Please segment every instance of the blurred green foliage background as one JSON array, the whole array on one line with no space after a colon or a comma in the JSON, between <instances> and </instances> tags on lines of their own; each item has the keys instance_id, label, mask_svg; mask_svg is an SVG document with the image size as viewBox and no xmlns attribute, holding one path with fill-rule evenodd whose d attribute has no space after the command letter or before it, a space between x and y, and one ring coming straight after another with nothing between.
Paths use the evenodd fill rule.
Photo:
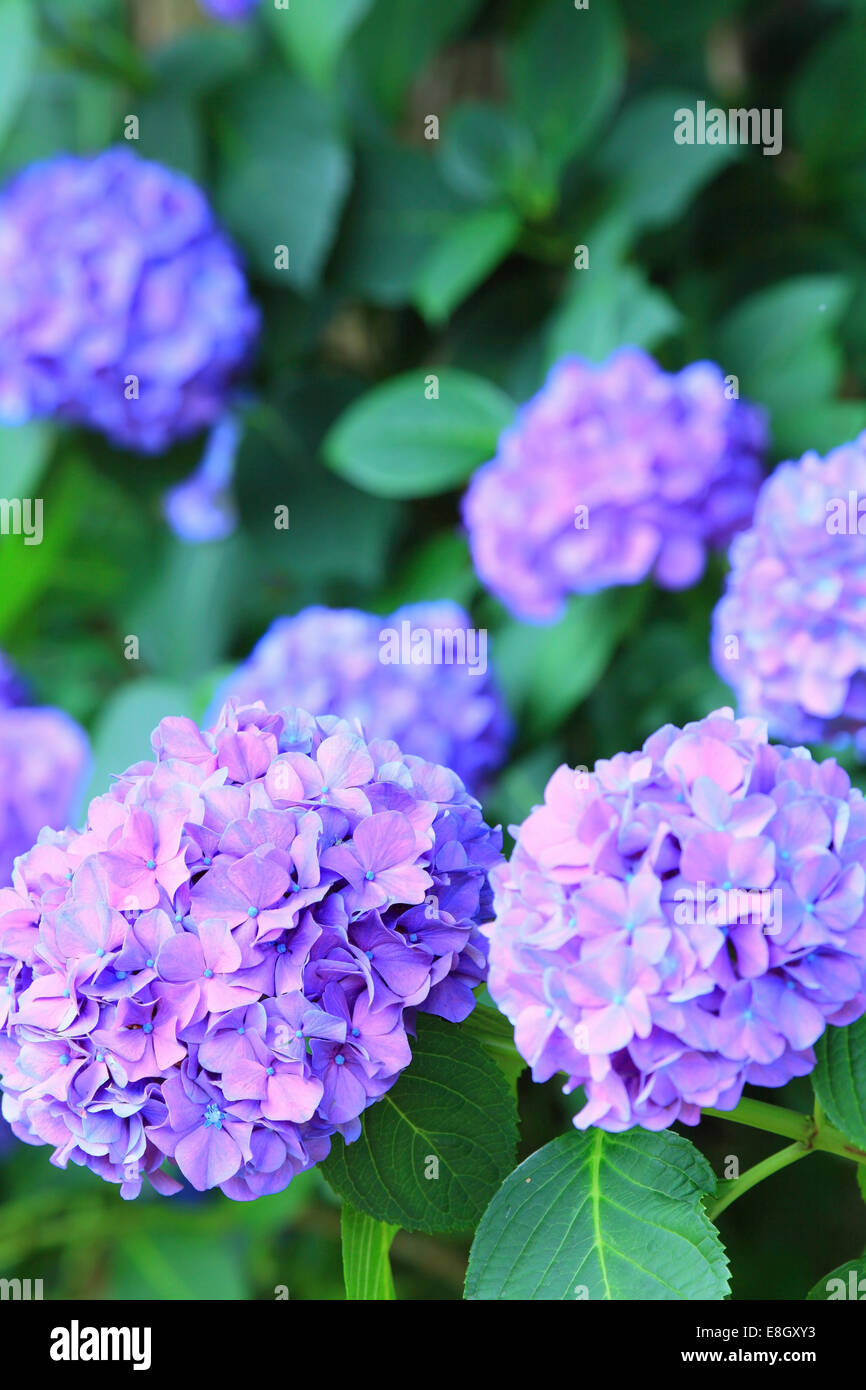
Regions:
<instances>
[{"instance_id":1,"label":"blurred green foliage background","mask_svg":"<svg viewBox=\"0 0 866 1390\"><path fill-rule=\"evenodd\" d=\"M724 572L718 560L697 588L676 596L643 589L576 600L558 626L520 626L478 587L456 519L462 480L486 457L484 429L450 476L396 394L387 413L393 438L362 440L348 464L327 436L350 403L402 372L459 369L495 387L490 425L538 388L551 361L568 350L599 359L624 342L640 343L672 369L709 355L770 410L774 460L845 441L866 425L866 4L861 0L593 0L583 13L564 0L292 0L289 16L268 3L248 26L217 26L190 0L0 0L0 176L61 151L92 151L121 142L127 115L139 117L138 153L188 173L204 187L244 253L266 327L246 406L236 489L241 525L228 541L188 547L169 533L161 513L163 491L195 467L201 440L157 459L119 453L97 438L36 424L0 432L0 479L5 495L41 494L51 520L42 546L28 552L0 537L0 640L44 699L85 723L94 740L93 792L147 751L149 730L165 713L201 714L218 675L247 652L274 616L316 602L384 611L417 598L455 597L491 632L491 652L519 727L512 760L490 798L488 819L522 820L560 760L581 764L637 746L658 724L700 716L730 697L708 666L708 621ZM342 1298L338 1203L315 1171L281 1195L242 1205L217 1196L126 1203L88 1172L53 1170L44 1151L17 1144L0 1166L0 1274L44 1279L47 1298L271 1298L284 1285L292 1299ZM816 1279L863 1247L866 1213L852 1166L821 1155L774 1177L771 1191L747 1195L719 1222L734 1266L734 1298L802 1298ZM712 105L781 108L784 149L773 158L756 146L675 146L672 112L702 99ZM398 1298L459 1298L469 1240L399 1234L392 1251ZM522 1157L566 1128L575 1098L521 1081ZM696 1137L720 1174L731 1152L745 1169L773 1145L766 1137L707 1120ZM765 1098L809 1109L807 1081ZM274 505L290 507L290 531L273 529ZM289 269L275 269L274 246L290 246ZM128 634L140 637L140 660L123 656ZM588 247L589 268L575 269L577 246Z\"/></svg>"}]
</instances>

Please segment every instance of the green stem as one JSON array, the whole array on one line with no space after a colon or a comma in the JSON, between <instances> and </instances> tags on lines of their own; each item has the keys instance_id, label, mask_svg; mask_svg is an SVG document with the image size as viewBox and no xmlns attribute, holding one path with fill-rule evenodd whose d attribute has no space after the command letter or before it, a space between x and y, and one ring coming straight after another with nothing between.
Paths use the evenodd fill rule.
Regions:
<instances>
[{"instance_id":1,"label":"green stem","mask_svg":"<svg viewBox=\"0 0 866 1390\"><path fill-rule=\"evenodd\" d=\"M819 1109L814 1117L756 1100L742 1099L734 1110L724 1112L710 1107L703 1110L703 1114L716 1118L750 1126L797 1141L810 1151L823 1151L845 1157L857 1163L866 1164L866 1152L858 1148L828 1122Z\"/></svg>"},{"instance_id":2,"label":"green stem","mask_svg":"<svg viewBox=\"0 0 866 1390\"><path fill-rule=\"evenodd\" d=\"M702 1113L712 1117L761 1129L766 1132L798 1140L805 1144L814 1128L811 1116L759 1101L743 1098L734 1110L723 1111L712 1108L705 1108Z\"/></svg>"},{"instance_id":3,"label":"green stem","mask_svg":"<svg viewBox=\"0 0 866 1390\"><path fill-rule=\"evenodd\" d=\"M720 1184L716 1200L707 1207L708 1215L712 1221L733 1202L757 1184L781 1169L806 1156L811 1151L804 1144L797 1142L776 1152L749 1169L738 1178Z\"/></svg>"}]
</instances>

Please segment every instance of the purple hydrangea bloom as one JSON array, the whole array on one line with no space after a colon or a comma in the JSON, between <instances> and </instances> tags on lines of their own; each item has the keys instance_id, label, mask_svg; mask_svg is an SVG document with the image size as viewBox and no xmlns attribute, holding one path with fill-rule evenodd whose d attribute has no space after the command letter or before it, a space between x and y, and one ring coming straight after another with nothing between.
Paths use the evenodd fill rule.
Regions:
<instances>
[{"instance_id":1,"label":"purple hydrangea bloom","mask_svg":"<svg viewBox=\"0 0 866 1390\"><path fill-rule=\"evenodd\" d=\"M29 849L44 826L60 829L74 812L81 795L89 761L88 740L82 729L61 710L48 708L25 707L26 691L10 662L0 653L0 885L10 882L14 859Z\"/></svg>"},{"instance_id":2,"label":"purple hydrangea bloom","mask_svg":"<svg viewBox=\"0 0 866 1390\"><path fill-rule=\"evenodd\" d=\"M637 1124L649 1129L699 1121L701 1107L734 1108L746 1083L775 1088L815 1067L813 1045L829 1024L849 1024L866 1011L866 801L833 759L817 764L805 749L768 745L765 726L722 709L682 729L667 725L649 738L640 751L597 762L593 773L560 767L548 782L544 800L514 832L517 843L510 862L493 868L496 919L490 927L490 994L515 1026L515 1042L539 1082L566 1072L566 1092L583 1084L586 1101L574 1124L620 1131Z\"/></svg>"},{"instance_id":3,"label":"purple hydrangea bloom","mask_svg":"<svg viewBox=\"0 0 866 1390\"><path fill-rule=\"evenodd\" d=\"M224 411L235 381L251 357L260 322L235 250L218 225L203 193L187 178L120 147L87 157L62 156L25 168L0 195L0 421L12 425L42 415L97 429L118 445L145 452L157 452L213 423Z\"/></svg>"},{"instance_id":4,"label":"purple hydrangea bloom","mask_svg":"<svg viewBox=\"0 0 866 1390\"><path fill-rule=\"evenodd\" d=\"M309 607L295 616L276 619L246 660L220 688L210 712L215 715L225 697L264 701L270 709L297 705L354 720L369 738L392 738L406 751L449 767L478 795L505 758L511 727L497 683L487 668L486 634L472 628L468 614L455 603L443 601L407 605L386 618L359 611ZM445 634L455 634L454 648Z\"/></svg>"},{"instance_id":5,"label":"purple hydrangea bloom","mask_svg":"<svg viewBox=\"0 0 866 1390\"><path fill-rule=\"evenodd\" d=\"M237 523L237 514L231 488L241 433L239 421L229 412L219 420L212 430L205 453L197 469L188 479L168 491L163 502L165 515L174 533L181 539L192 544L222 540L233 533Z\"/></svg>"},{"instance_id":6,"label":"purple hydrangea bloom","mask_svg":"<svg viewBox=\"0 0 866 1390\"><path fill-rule=\"evenodd\" d=\"M834 449L823 459L811 451L798 462L782 463L761 487L752 527L732 542L726 592L714 611L713 656L717 672L734 687L742 713L767 718L771 734L790 741L846 742L853 736L861 752L866 754L866 464L866 432L853 442Z\"/></svg>"},{"instance_id":7,"label":"purple hydrangea bloom","mask_svg":"<svg viewBox=\"0 0 866 1390\"><path fill-rule=\"evenodd\" d=\"M703 572L708 548L726 545L733 533L749 523L761 475L759 459L765 443L765 425L759 409L729 397L720 368L700 361L669 375L639 348L622 348L599 366L578 357L563 358L551 371L544 387L519 411L514 424L502 434L496 456L475 474L464 500L463 512L478 575L523 620L546 623L560 616L567 595L640 582L651 572L659 585L676 590L694 584Z\"/></svg>"},{"instance_id":8,"label":"purple hydrangea bloom","mask_svg":"<svg viewBox=\"0 0 866 1390\"><path fill-rule=\"evenodd\" d=\"M85 1165L134 1198L146 1176L161 1193L181 1188L161 1167L168 1158L198 1191L216 1187L240 1201L282 1190L294 1175L327 1155L333 1133L357 1139L362 1111L386 1092L411 1059L409 1039L418 1009L460 1021L475 1007L473 990L486 974L486 940L480 930L493 906L487 872L500 857L501 835L484 824L479 806L450 770L407 754L389 740L364 741L344 720L230 702L206 734L187 718L164 718L151 738L156 760L135 764L91 804L84 831L43 832L36 846L16 862L12 887L0 891L0 1072L4 1114L19 1140L53 1146L53 1163Z\"/></svg>"},{"instance_id":9,"label":"purple hydrangea bloom","mask_svg":"<svg viewBox=\"0 0 866 1390\"><path fill-rule=\"evenodd\" d=\"M202 9L206 11L210 16L222 22L233 23L239 22L247 18L258 6L260 0L199 0Z\"/></svg>"}]
</instances>

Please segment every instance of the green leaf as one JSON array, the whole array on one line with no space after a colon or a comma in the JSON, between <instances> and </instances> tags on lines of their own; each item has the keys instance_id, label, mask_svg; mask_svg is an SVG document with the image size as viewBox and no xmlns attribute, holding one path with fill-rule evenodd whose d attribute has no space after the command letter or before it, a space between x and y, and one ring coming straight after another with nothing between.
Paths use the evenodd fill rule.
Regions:
<instances>
[{"instance_id":1,"label":"green leaf","mask_svg":"<svg viewBox=\"0 0 866 1390\"><path fill-rule=\"evenodd\" d=\"M331 468L355 486L381 497L415 498L444 492L462 486L474 469L494 455L499 435L513 418L514 406L507 396L492 384L459 369L442 368L425 375L420 369L392 379L372 389L349 407L325 439L323 456ZM438 397L428 399L429 375L438 378Z\"/></svg>"},{"instance_id":2,"label":"green leaf","mask_svg":"<svg viewBox=\"0 0 866 1390\"><path fill-rule=\"evenodd\" d=\"M838 24L821 43L811 48L804 64L798 71L791 94L790 110L795 138L806 158L820 175L826 175L831 168L859 159L866 150L866 109L862 97L863 70L866 65L866 22L861 15L854 22Z\"/></svg>"},{"instance_id":3,"label":"green leaf","mask_svg":"<svg viewBox=\"0 0 866 1390\"><path fill-rule=\"evenodd\" d=\"M850 296L850 286L842 277L829 275L795 277L760 291L736 306L723 322L717 336L716 354L725 371L738 375L741 395L763 403L775 414L824 401L835 393L842 371L842 353L832 335Z\"/></svg>"},{"instance_id":4,"label":"green leaf","mask_svg":"<svg viewBox=\"0 0 866 1390\"><path fill-rule=\"evenodd\" d=\"M851 1260L837 1267L813 1286L806 1296L807 1301L866 1300L866 1255L857 1259Z\"/></svg>"},{"instance_id":5,"label":"green leaf","mask_svg":"<svg viewBox=\"0 0 866 1390\"><path fill-rule=\"evenodd\" d=\"M534 626L510 620L496 635L495 652L497 670L512 712L528 735L537 737L551 731L597 685L622 637L636 624L647 603L648 589L637 586L570 597L564 617L552 626Z\"/></svg>"},{"instance_id":6,"label":"green leaf","mask_svg":"<svg viewBox=\"0 0 866 1390\"><path fill-rule=\"evenodd\" d=\"M833 1125L858 1148L866 1151L866 1015L856 1022L846 1026L827 1028L815 1045L817 1065L811 1076L815 1093L825 1113Z\"/></svg>"},{"instance_id":7,"label":"green leaf","mask_svg":"<svg viewBox=\"0 0 866 1390\"><path fill-rule=\"evenodd\" d=\"M703 1197L716 1189L710 1164L689 1141L668 1131L653 1133L638 1129L612 1135L597 1129L563 1136L534 1153L507 1178L482 1219L472 1247L466 1281L466 1298L477 1300L722 1300L728 1291L727 1260L717 1232L704 1211Z\"/></svg>"},{"instance_id":8,"label":"green leaf","mask_svg":"<svg viewBox=\"0 0 866 1390\"><path fill-rule=\"evenodd\" d=\"M856 1174L859 1192L865 1203L866 1201L866 1165L858 1164L856 1167Z\"/></svg>"},{"instance_id":9,"label":"green leaf","mask_svg":"<svg viewBox=\"0 0 866 1390\"><path fill-rule=\"evenodd\" d=\"M465 537L456 530L440 532L420 542L411 552L403 569L397 574L384 595L380 606L382 611L392 611L403 604L442 599L449 599L465 607L469 604L478 587L478 580L474 570Z\"/></svg>"},{"instance_id":10,"label":"green leaf","mask_svg":"<svg viewBox=\"0 0 866 1390\"><path fill-rule=\"evenodd\" d=\"M681 216L698 190L724 166L741 155L741 148L735 145L676 145L673 140L674 114L678 108L693 108L699 95L685 91L664 90L637 97L624 108L602 145L597 158L598 171L616 185L617 210L628 216L636 229L673 223Z\"/></svg>"},{"instance_id":11,"label":"green leaf","mask_svg":"<svg viewBox=\"0 0 866 1390\"><path fill-rule=\"evenodd\" d=\"M216 203L224 220L245 247L258 272L282 284L308 290L315 285L332 242L350 176L350 159L338 130L334 110L319 94L288 73L265 71L231 88L220 103L224 156L217 173ZM276 247L288 247L288 269L276 268Z\"/></svg>"},{"instance_id":12,"label":"green leaf","mask_svg":"<svg viewBox=\"0 0 866 1390\"><path fill-rule=\"evenodd\" d=\"M515 1095L517 1079L525 1069L527 1064L514 1045L514 1032L512 1023L499 1011L487 995L487 1003L480 999L475 1009L459 1027L464 1034L475 1039L498 1066L507 1080L512 1091Z\"/></svg>"},{"instance_id":13,"label":"green leaf","mask_svg":"<svg viewBox=\"0 0 866 1390\"><path fill-rule=\"evenodd\" d=\"M395 1293L389 1257L390 1247L399 1228L374 1219L343 1201L341 1222L343 1267L347 1301L394 1301Z\"/></svg>"},{"instance_id":14,"label":"green leaf","mask_svg":"<svg viewBox=\"0 0 866 1390\"><path fill-rule=\"evenodd\" d=\"M514 107L535 135L544 162L556 169L590 143L617 98L625 71L625 48L620 22L613 4L598 3L580 11L566 0L550 0L534 13L527 28L519 33L508 51L507 64Z\"/></svg>"},{"instance_id":15,"label":"green leaf","mask_svg":"<svg viewBox=\"0 0 866 1390\"><path fill-rule=\"evenodd\" d=\"M242 1267L236 1253L229 1246L218 1243L210 1236L188 1233L139 1233L126 1237L116 1250L111 1287L111 1297L124 1300L217 1301L242 1301L250 1296L242 1276Z\"/></svg>"},{"instance_id":16,"label":"green leaf","mask_svg":"<svg viewBox=\"0 0 866 1390\"><path fill-rule=\"evenodd\" d=\"M43 421L33 421L17 426L0 428L0 485L6 498L33 496L50 457L56 438L56 431Z\"/></svg>"},{"instance_id":17,"label":"green leaf","mask_svg":"<svg viewBox=\"0 0 866 1390\"><path fill-rule=\"evenodd\" d=\"M53 440L52 432L40 424L19 427L8 432L10 451L10 478L15 477L20 502L29 497L32 504L36 502L35 491L43 494L43 536L40 544L26 545L24 533L0 536L0 635L1 642L45 590L51 586L62 569L64 553L74 540L83 506L87 506L86 479L84 471L72 457L63 458L61 466L53 471L44 488L40 482L42 469ZM0 468L3 495L10 501L17 495L8 483L5 468ZM30 516L31 527L38 521L34 510Z\"/></svg>"},{"instance_id":18,"label":"green leaf","mask_svg":"<svg viewBox=\"0 0 866 1390\"><path fill-rule=\"evenodd\" d=\"M197 110L188 94L160 89L152 96L140 96L136 102L136 113L139 117L140 138L134 145L135 152L144 158L165 164L200 182L204 176L204 136Z\"/></svg>"},{"instance_id":19,"label":"green leaf","mask_svg":"<svg viewBox=\"0 0 866 1390\"><path fill-rule=\"evenodd\" d=\"M695 44L710 27L718 24L733 11L743 7L744 0L665 0L664 6L648 7L645 0L620 0L620 7L630 30L651 43L653 47L676 50L676 46L685 43Z\"/></svg>"},{"instance_id":20,"label":"green leaf","mask_svg":"<svg viewBox=\"0 0 866 1390\"><path fill-rule=\"evenodd\" d=\"M30 0L0 0L0 142L11 126L29 85L37 50L36 9Z\"/></svg>"},{"instance_id":21,"label":"green leaf","mask_svg":"<svg viewBox=\"0 0 866 1390\"><path fill-rule=\"evenodd\" d=\"M152 757L150 735L162 718L171 715L186 715L190 714L188 698L182 687L150 677L142 677L117 689L104 704L92 736L93 768L87 800L108 790L112 778L123 773L132 764Z\"/></svg>"},{"instance_id":22,"label":"green leaf","mask_svg":"<svg viewBox=\"0 0 866 1390\"><path fill-rule=\"evenodd\" d=\"M152 53L151 60L157 79L160 95L170 91L199 96L241 77L256 62L258 37L255 25L232 25L196 27L174 34L169 42Z\"/></svg>"},{"instance_id":23,"label":"green leaf","mask_svg":"<svg viewBox=\"0 0 866 1390\"><path fill-rule=\"evenodd\" d=\"M555 187L537 187L538 163L534 139L528 128L509 109L482 102L467 102L451 111L437 151L438 165L445 179L457 193L474 201L491 202L505 196L511 196L529 211L548 211L555 197Z\"/></svg>"},{"instance_id":24,"label":"green leaf","mask_svg":"<svg viewBox=\"0 0 866 1390\"><path fill-rule=\"evenodd\" d=\"M461 200L443 179L436 162L428 154L382 145L360 151L356 183L335 261L338 278L347 288L378 304L392 307L409 301L415 280L437 243L447 234L462 206Z\"/></svg>"},{"instance_id":25,"label":"green leaf","mask_svg":"<svg viewBox=\"0 0 866 1390\"><path fill-rule=\"evenodd\" d=\"M370 7L371 0L328 0L326 5L320 0L294 0L288 9L277 10L271 4L264 7L266 20L294 66L315 86L327 87L333 80L338 59L348 38Z\"/></svg>"},{"instance_id":26,"label":"green leaf","mask_svg":"<svg viewBox=\"0 0 866 1390\"><path fill-rule=\"evenodd\" d=\"M866 402L850 400L832 400L799 407L795 405L775 413L773 424L773 441L776 453L782 457L795 459L811 448L822 454L857 437L866 427Z\"/></svg>"},{"instance_id":27,"label":"green leaf","mask_svg":"<svg viewBox=\"0 0 866 1390\"><path fill-rule=\"evenodd\" d=\"M595 272L592 267L593 247L588 243L590 261L588 269L574 270L575 287L554 317L549 332L547 356L550 364L565 355L574 353L599 363L621 346L632 345L650 349L677 330L681 320L679 312L664 293L647 282L640 270L632 266L604 267Z\"/></svg>"},{"instance_id":28,"label":"green leaf","mask_svg":"<svg viewBox=\"0 0 866 1390\"><path fill-rule=\"evenodd\" d=\"M243 584L249 569L249 553L240 535L201 544L188 544L168 533L149 583L144 585L129 614L129 631L138 635L143 656L152 668L185 686L218 661L226 648L226 637L231 628L241 596Z\"/></svg>"},{"instance_id":29,"label":"green leaf","mask_svg":"<svg viewBox=\"0 0 866 1390\"><path fill-rule=\"evenodd\" d=\"M382 109L393 117L398 117L405 92L412 79L437 49L469 22L480 5L480 0L438 0L432 5L409 3L405 0L376 0L351 40L350 48L371 94Z\"/></svg>"},{"instance_id":30,"label":"green leaf","mask_svg":"<svg viewBox=\"0 0 866 1390\"><path fill-rule=\"evenodd\" d=\"M362 1137L347 1147L335 1141L322 1172L337 1192L359 1210L380 1221L423 1232L467 1230L474 1226L513 1162L516 1140L516 1107L505 1078L480 1045L452 1025L432 1016L420 1015L412 1062L393 1088L364 1113Z\"/></svg>"},{"instance_id":31,"label":"green leaf","mask_svg":"<svg viewBox=\"0 0 866 1390\"><path fill-rule=\"evenodd\" d=\"M69 71L41 71L34 74L0 150L0 171L4 176L33 162L53 157L59 148L78 153L88 152L116 141L126 109L114 84L95 74Z\"/></svg>"},{"instance_id":32,"label":"green leaf","mask_svg":"<svg viewBox=\"0 0 866 1390\"><path fill-rule=\"evenodd\" d=\"M513 247L520 233L521 225L518 215L508 207L477 209L458 218L435 246L422 266L415 282L414 302L429 323L436 325L443 322L457 305L489 275Z\"/></svg>"}]
</instances>

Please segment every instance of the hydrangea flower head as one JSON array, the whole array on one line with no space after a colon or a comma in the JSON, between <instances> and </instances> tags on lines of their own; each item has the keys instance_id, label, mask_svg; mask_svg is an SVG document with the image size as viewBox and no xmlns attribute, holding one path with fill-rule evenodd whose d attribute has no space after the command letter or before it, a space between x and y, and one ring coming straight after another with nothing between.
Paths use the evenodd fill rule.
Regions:
<instances>
[{"instance_id":1,"label":"hydrangea flower head","mask_svg":"<svg viewBox=\"0 0 866 1390\"><path fill-rule=\"evenodd\" d=\"M248 18L258 6L260 0L200 0L201 7L212 17L222 22L229 23L236 23Z\"/></svg>"},{"instance_id":2,"label":"hydrangea flower head","mask_svg":"<svg viewBox=\"0 0 866 1390\"><path fill-rule=\"evenodd\" d=\"M189 179L120 147L89 157L62 156L26 167L0 192L0 274L5 288L0 307L0 421L11 425L44 415L99 430L117 445L154 453L208 426L224 412L236 379L250 360L260 322L235 250L218 225L204 195Z\"/></svg>"},{"instance_id":3,"label":"hydrangea flower head","mask_svg":"<svg viewBox=\"0 0 866 1390\"><path fill-rule=\"evenodd\" d=\"M358 720L370 737L394 739L405 751L452 768L477 795L504 759L511 728L502 696L487 664L486 633L473 629L467 612L452 602L408 604L386 618L360 611L312 606L293 616L276 619L246 660L220 688L211 711L215 714L225 697L264 701L271 708L297 705Z\"/></svg>"},{"instance_id":4,"label":"hydrangea flower head","mask_svg":"<svg viewBox=\"0 0 866 1390\"><path fill-rule=\"evenodd\" d=\"M568 1090L584 1085L585 1103L574 1124L620 1131L636 1125L659 1130L675 1121L696 1124L702 1107L734 1108L746 1083L773 1088L814 1068L813 1045L829 1024L848 1024L866 1011L866 802L834 759L816 764L806 749L768 745L765 726L722 709L682 729L664 726L637 751L597 762L592 774L559 767L547 785L544 802L516 829L513 858L492 870L496 915L490 933L490 994L515 1026L515 1042L539 1082L564 1071Z\"/></svg>"},{"instance_id":5,"label":"hydrangea flower head","mask_svg":"<svg viewBox=\"0 0 866 1390\"><path fill-rule=\"evenodd\" d=\"M708 548L723 546L750 518L761 476L759 461L765 442L764 418L755 407L731 398L719 367L699 361L674 374L667 374L642 349L622 348L599 366L578 357L566 357L553 367L543 388L520 410L513 425L502 434L496 456L475 474L464 500L463 512L477 572L494 593L523 620L546 623L560 616L567 595L640 582L651 573L660 586L677 590L695 583L703 572Z\"/></svg>"},{"instance_id":6,"label":"hydrangea flower head","mask_svg":"<svg viewBox=\"0 0 866 1390\"><path fill-rule=\"evenodd\" d=\"M89 761L89 741L80 726L62 711L54 708L28 706L26 688L8 659L0 653L0 887L10 882L15 858L29 849L44 826L58 829L66 823L84 789L84 781Z\"/></svg>"},{"instance_id":7,"label":"hydrangea flower head","mask_svg":"<svg viewBox=\"0 0 866 1390\"><path fill-rule=\"evenodd\" d=\"M833 449L824 459L810 451L798 462L782 463L762 486L751 528L735 538L730 551L731 566L725 593L713 616L713 658L718 673L733 686L742 712L766 718L772 735L791 741L844 742L853 737L860 751L866 755L866 432L853 442Z\"/></svg>"},{"instance_id":8,"label":"hydrangea flower head","mask_svg":"<svg viewBox=\"0 0 866 1390\"><path fill-rule=\"evenodd\" d=\"M198 1191L215 1187L241 1201L282 1190L294 1175L327 1155L333 1133L356 1139L363 1109L385 1093L411 1059L409 1038L418 1009L455 1021L467 1017L486 969L486 941L478 928L490 915L489 869L499 858L500 840L452 771L405 754L390 740L367 741L342 720L230 702L207 733L185 718L164 718L152 736L154 760L133 765L90 807L85 830L45 834L16 864L12 886L0 891L0 1074L4 1114L19 1140L53 1146L53 1163L85 1165L134 1198L146 1177L162 1193L181 1187L162 1167L168 1158Z\"/></svg>"}]
</instances>

